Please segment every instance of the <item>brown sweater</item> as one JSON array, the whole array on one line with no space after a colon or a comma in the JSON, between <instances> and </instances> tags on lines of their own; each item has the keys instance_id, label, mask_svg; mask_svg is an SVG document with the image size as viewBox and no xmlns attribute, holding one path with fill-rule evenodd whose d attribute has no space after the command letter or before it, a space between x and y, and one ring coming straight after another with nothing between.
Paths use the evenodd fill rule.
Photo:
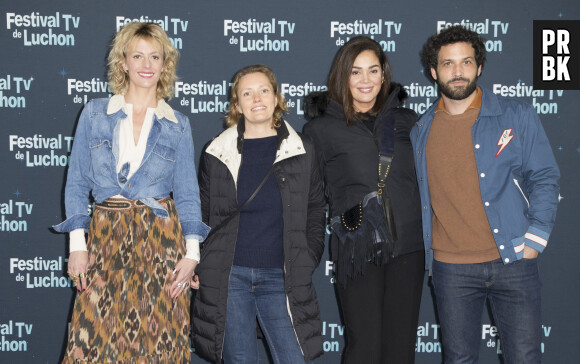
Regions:
<instances>
[{"instance_id":1,"label":"brown sweater","mask_svg":"<svg viewBox=\"0 0 580 364\"><path fill-rule=\"evenodd\" d=\"M474 154L477 150L472 141L472 127L477 119L481 107L482 91L478 88L476 98L463 114L453 115L446 112L442 98L437 107L428 138L426 149L427 172L433 212L433 236L432 246L436 260L448 263L463 264L486 262L500 258L484 209L479 186L479 177Z\"/></svg>"}]
</instances>

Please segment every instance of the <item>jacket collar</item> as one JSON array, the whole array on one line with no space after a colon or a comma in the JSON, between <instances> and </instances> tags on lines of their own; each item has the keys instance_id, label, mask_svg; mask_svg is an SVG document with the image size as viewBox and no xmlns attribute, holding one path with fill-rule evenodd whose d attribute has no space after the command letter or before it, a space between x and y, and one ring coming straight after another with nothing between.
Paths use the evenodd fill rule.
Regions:
<instances>
[{"instance_id":1,"label":"jacket collar","mask_svg":"<svg viewBox=\"0 0 580 364\"><path fill-rule=\"evenodd\" d=\"M239 121L237 125L237 131L238 135L237 140L237 148L239 153L243 152L242 151L243 145L243 135L245 131L245 120L243 115ZM278 142L277 143L279 149L284 139L286 139L289 135L289 130L285 122L284 122L276 129Z\"/></svg>"},{"instance_id":2,"label":"jacket collar","mask_svg":"<svg viewBox=\"0 0 580 364\"><path fill-rule=\"evenodd\" d=\"M159 119L165 118L165 119L174 123L178 123L178 121L173 110L163 99L159 99L157 106L155 110L155 116ZM107 108L107 115L111 115L116 113L121 109L126 116L127 114L126 103L123 95L118 94L111 97L108 103Z\"/></svg>"},{"instance_id":3,"label":"jacket collar","mask_svg":"<svg viewBox=\"0 0 580 364\"><path fill-rule=\"evenodd\" d=\"M210 143L206 149L206 153L212 155L225 164L232 175L235 183L237 184L238 173L241 162L241 151L243 147L243 138L244 122L241 118L237 126L233 126L227 129L223 132ZM278 147L274 163L299 155L306 153L302 140L296 131L285 121L284 121L280 127L276 129L278 137Z\"/></svg>"},{"instance_id":4,"label":"jacket collar","mask_svg":"<svg viewBox=\"0 0 580 364\"><path fill-rule=\"evenodd\" d=\"M480 87L483 92L482 97L482 104L480 112L480 116L497 116L503 114L502 108L498 100L498 97L489 90L485 88Z\"/></svg>"},{"instance_id":5,"label":"jacket collar","mask_svg":"<svg viewBox=\"0 0 580 364\"><path fill-rule=\"evenodd\" d=\"M478 116L478 120L481 117L490 117L499 116L503 114L504 112L497 96L486 88L479 86L482 91L482 97L481 108ZM434 103L416 123L420 127L419 129L421 134L425 133L429 133L431 124L434 118L436 109L440 100L440 96ZM422 128L423 124L427 127Z\"/></svg>"},{"instance_id":6,"label":"jacket collar","mask_svg":"<svg viewBox=\"0 0 580 364\"><path fill-rule=\"evenodd\" d=\"M310 92L305 98L304 111L305 119L310 120L325 115L336 118L341 119L345 118L342 105L330 98L328 91L322 91L320 92ZM398 83L392 82L390 85L390 90L389 94L377 116L378 119L392 108L398 107L403 105L408 96L408 94L404 87Z\"/></svg>"}]
</instances>

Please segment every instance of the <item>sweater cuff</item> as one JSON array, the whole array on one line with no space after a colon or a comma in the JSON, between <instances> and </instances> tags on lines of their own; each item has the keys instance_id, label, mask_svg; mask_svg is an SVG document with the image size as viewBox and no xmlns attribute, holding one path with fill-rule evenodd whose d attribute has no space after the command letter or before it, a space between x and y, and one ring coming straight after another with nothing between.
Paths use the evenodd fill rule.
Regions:
<instances>
[{"instance_id":1,"label":"sweater cuff","mask_svg":"<svg viewBox=\"0 0 580 364\"><path fill-rule=\"evenodd\" d=\"M85 230L82 228L72 230L69 234L70 242L69 252L80 251L87 251L87 249L85 237Z\"/></svg>"},{"instance_id":2,"label":"sweater cuff","mask_svg":"<svg viewBox=\"0 0 580 364\"><path fill-rule=\"evenodd\" d=\"M199 239L189 238L187 239L186 240L186 253L185 258L191 259L197 261L199 264L200 258L200 254Z\"/></svg>"}]
</instances>

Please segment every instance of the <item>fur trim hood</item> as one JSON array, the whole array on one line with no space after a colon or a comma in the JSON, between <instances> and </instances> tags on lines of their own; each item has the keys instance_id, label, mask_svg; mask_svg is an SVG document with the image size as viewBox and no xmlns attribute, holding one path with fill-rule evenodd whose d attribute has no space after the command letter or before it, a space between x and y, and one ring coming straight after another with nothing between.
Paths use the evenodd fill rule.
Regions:
<instances>
[{"instance_id":1,"label":"fur trim hood","mask_svg":"<svg viewBox=\"0 0 580 364\"><path fill-rule=\"evenodd\" d=\"M324 115L328 112L329 113L338 112L342 115L342 108L339 103L329 98L328 91L323 91L321 92L314 92L310 93L305 97L304 110L304 115L307 120L311 120ZM408 96L408 93L402 85L398 83L391 83L391 91L382 109L402 106L405 100Z\"/></svg>"}]
</instances>

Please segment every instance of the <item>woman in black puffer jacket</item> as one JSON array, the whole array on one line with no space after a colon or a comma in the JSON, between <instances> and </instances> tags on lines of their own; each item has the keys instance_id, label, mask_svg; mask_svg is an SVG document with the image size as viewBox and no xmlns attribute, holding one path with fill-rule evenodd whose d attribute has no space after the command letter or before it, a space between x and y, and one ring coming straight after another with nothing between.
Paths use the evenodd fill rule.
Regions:
<instances>
[{"instance_id":1,"label":"woman in black puffer jacket","mask_svg":"<svg viewBox=\"0 0 580 364\"><path fill-rule=\"evenodd\" d=\"M354 37L339 50L329 75L328 92L309 94L305 102L305 115L310 120L303 128L304 133L313 139L323 174L332 220L331 257L335 264L338 296L346 329L346 347L343 357L343 363L413 363L418 318L424 275L424 259L420 202L409 134L417 118L414 111L401 107L407 95L401 85L391 84L391 70L386 56L377 42L367 37ZM384 189L379 189L379 154L392 160ZM385 218L382 202L383 196L389 196L391 219Z\"/></svg>"},{"instance_id":2,"label":"woman in black puffer jacket","mask_svg":"<svg viewBox=\"0 0 580 364\"><path fill-rule=\"evenodd\" d=\"M321 322L318 302L312 280L312 273L318 265L324 248L324 230L325 204L318 165L310 139L299 135L281 118L286 106L272 71L268 67L256 65L244 68L236 74L232 89L231 109L227 118L229 127L209 144L202 155L199 177L203 221L214 229L247 200L272 166L273 172L259 192L241 212L211 234L202 247L201 260L196 270L200 286L195 298L193 315L194 347L200 356L219 363L223 357L225 363L238 362L257 362L256 316L275 362L291 364L310 361L322 354Z\"/></svg>"}]
</instances>

